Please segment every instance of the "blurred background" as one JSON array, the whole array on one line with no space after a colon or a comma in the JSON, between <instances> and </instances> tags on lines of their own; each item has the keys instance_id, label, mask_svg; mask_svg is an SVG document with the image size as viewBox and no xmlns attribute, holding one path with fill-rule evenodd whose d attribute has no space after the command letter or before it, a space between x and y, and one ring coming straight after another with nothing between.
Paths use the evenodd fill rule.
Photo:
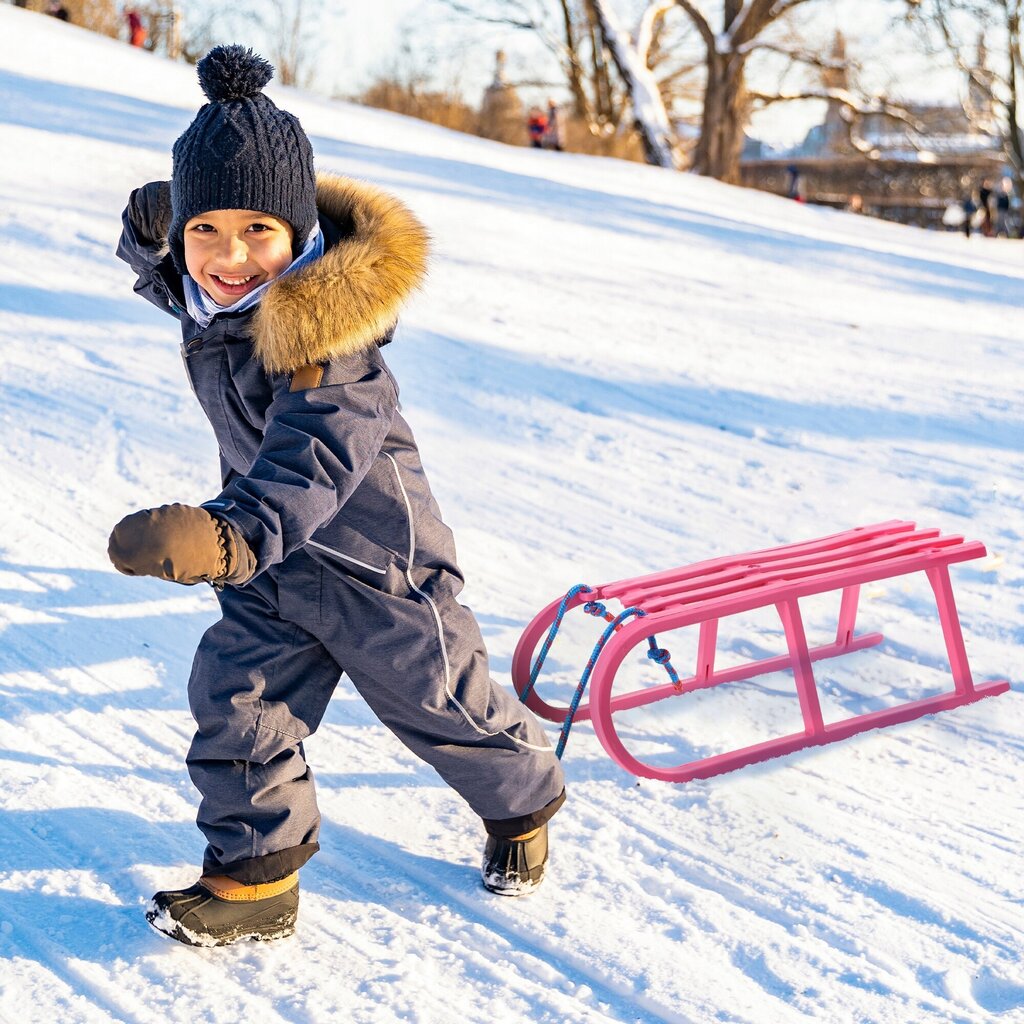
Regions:
<instances>
[{"instance_id":1,"label":"blurred background","mask_svg":"<svg viewBox=\"0 0 1024 1024\"><path fill-rule=\"evenodd\" d=\"M254 0L243 7L163 0L124 6L110 0L18 0L21 6L183 61L195 62L214 44L241 41L270 58L281 83L395 112L506 143L653 163L881 218L970 235L1020 237L1024 150L1017 110L1021 79L1021 0L396 0L355 3L339 0Z\"/></svg>"}]
</instances>

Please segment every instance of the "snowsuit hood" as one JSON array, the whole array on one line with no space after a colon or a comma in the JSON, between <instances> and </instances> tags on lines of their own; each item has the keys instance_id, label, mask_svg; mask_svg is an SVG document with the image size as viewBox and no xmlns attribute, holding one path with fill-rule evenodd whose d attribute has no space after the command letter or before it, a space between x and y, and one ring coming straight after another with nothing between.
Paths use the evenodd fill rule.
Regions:
<instances>
[{"instance_id":1,"label":"snowsuit hood","mask_svg":"<svg viewBox=\"0 0 1024 1024\"><path fill-rule=\"evenodd\" d=\"M348 356L378 344L395 326L401 308L426 277L430 239L424 226L402 201L368 184L334 175L317 175L317 203L319 211L340 233L318 261L271 284L252 319L250 330L255 356L268 373L292 374L302 367Z\"/></svg>"}]
</instances>

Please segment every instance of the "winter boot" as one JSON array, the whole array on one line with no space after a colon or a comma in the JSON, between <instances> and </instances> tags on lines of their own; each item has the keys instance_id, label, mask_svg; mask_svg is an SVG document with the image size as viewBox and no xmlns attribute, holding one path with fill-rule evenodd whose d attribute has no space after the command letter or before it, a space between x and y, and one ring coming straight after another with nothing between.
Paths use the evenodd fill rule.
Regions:
<instances>
[{"instance_id":1,"label":"winter boot","mask_svg":"<svg viewBox=\"0 0 1024 1024\"><path fill-rule=\"evenodd\" d=\"M486 843L481 870L481 875L484 887L490 891L505 896L521 896L534 890L542 881L548 857L547 823L539 828L522 836L507 838L489 835Z\"/></svg>"},{"instance_id":2,"label":"winter boot","mask_svg":"<svg viewBox=\"0 0 1024 1024\"><path fill-rule=\"evenodd\" d=\"M156 929L184 944L196 946L221 946L245 939L264 940L290 936L295 930L299 897L298 874L294 873L279 881L254 885L246 885L224 876L203 877L186 889L175 891L162 891L155 894L146 912L146 919Z\"/></svg>"}]
</instances>

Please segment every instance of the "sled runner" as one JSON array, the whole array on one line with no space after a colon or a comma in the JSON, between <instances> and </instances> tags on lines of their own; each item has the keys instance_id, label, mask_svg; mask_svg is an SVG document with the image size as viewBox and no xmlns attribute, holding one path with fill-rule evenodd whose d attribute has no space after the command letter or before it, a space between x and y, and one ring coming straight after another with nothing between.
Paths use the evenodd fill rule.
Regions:
<instances>
[{"instance_id":1,"label":"sled runner","mask_svg":"<svg viewBox=\"0 0 1024 1024\"><path fill-rule=\"evenodd\" d=\"M1006 680L975 685L971 675L949 577L949 565L985 556L985 545L901 520L857 528L811 541L712 560L591 588L582 583L538 613L522 635L513 658L512 678L521 699L538 715L563 725L557 752L561 756L573 721L591 720L601 744L617 764L640 777L676 782L711 777L807 747L826 744L872 729L959 707L1010 689ZM829 724L823 720L811 663L877 645L884 640L882 633L855 633L860 585L924 571L935 597L952 676L952 690ZM803 731L668 768L643 763L627 751L616 730L613 713L697 690L785 669L792 670L804 723ZM609 622L589 661L569 708L546 704L534 689L542 666L566 611L583 604L584 610ZM714 663L719 618L769 606L777 608L787 640L787 654L720 669ZM841 590L835 641L809 649L798 604L800 597ZM665 668L670 682L613 697L614 675L629 651L643 642L649 644L648 657ZM672 665L670 653L657 645L657 632L699 626L696 665L693 675L681 679ZM625 609L614 616L602 602L615 598ZM548 635L537 659L532 657L544 632ZM589 703L580 703L588 682L592 685Z\"/></svg>"}]
</instances>

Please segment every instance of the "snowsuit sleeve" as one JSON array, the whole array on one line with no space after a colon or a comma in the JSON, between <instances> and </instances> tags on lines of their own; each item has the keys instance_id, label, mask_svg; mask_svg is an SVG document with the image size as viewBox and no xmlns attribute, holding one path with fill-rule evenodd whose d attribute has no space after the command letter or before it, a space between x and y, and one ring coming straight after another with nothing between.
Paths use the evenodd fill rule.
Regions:
<instances>
[{"instance_id":1,"label":"snowsuit sleeve","mask_svg":"<svg viewBox=\"0 0 1024 1024\"><path fill-rule=\"evenodd\" d=\"M379 454L397 411L399 393L392 377L375 349L328 362L320 386L291 392L289 375L274 377L275 396L268 410L263 442L247 474L231 479L217 498L203 504L206 509L239 530L256 556L258 573L279 562L308 541L314 532L335 516L360 483Z\"/></svg>"},{"instance_id":2,"label":"snowsuit sleeve","mask_svg":"<svg viewBox=\"0 0 1024 1024\"><path fill-rule=\"evenodd\" d=\"M122 231L115 254L132 268L138 277L133 290L168 314L179 318L181 311L167 286L167 277L162 271L174 271L165 241L153 241L146 236L144 228L133 223L131 215L132 205L131 200L122 215Z\"/></svg>"}]
</instances>

